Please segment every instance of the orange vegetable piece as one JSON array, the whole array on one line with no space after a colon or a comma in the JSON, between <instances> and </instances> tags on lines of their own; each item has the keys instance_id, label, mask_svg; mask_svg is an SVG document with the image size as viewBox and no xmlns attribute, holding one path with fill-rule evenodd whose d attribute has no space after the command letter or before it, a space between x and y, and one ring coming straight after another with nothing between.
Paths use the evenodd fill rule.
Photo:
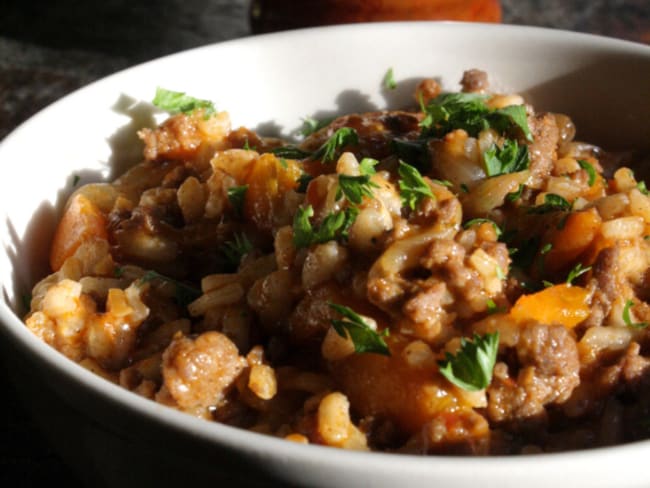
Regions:
<instances>
[{"instance_id":1,"label":"orange vegetable piece","mask_svg":"<svg viewBox=\"0 0 650 488\"><path fill-rule=\"evenodd\" d=\"M71 197L55 232L50 254L50 265L53 271L57 271L68 257L72 256L83 242L93 239L107 239L106 220L103 214L94 203L82 194L78 193Z\"/></svg>"},{"instance_id":2,"label":"orange vegetable piece","mask_svg":"<svg viewBox=\"0 0 650 488\"><path fill-rule=\"evenodd\" d=\"M269 230L273 227L274 221L278 214L282 214L280 207L286 192L298 187L298 180L302 173L299 165L296 161L288 159L280 159L269 153L264 153L254 162L246 180L248 187L246 194L244 206L244 214L247 220L254 222L260 229Z\"/></svg>"},{"instance_id":3,"label":"orange vegetable piece","mask_svg":"<svg viewBox=\"0 0 650 488\"><path fill-rule=\"evenodd\" d=\"M570 214L567 219L563 228L554 233L551 239L552 248L546 256L545 261L546 269L552 272L557 271L565 267L574 261L590 246L598 234L602 220L595 208L584 211Z\"/></svg>"},{"instance_id":4,"label":"orange vegetable piece","mask_svg":"<svg viewBox=\"0 0 650 488\"><path fill-rule=\"evenodd\" d=\"M510 310L511 317L517 321L532 320L547 324L559 323L568 328L573 328L589 316L588 291L582 287L564 284L558 284L532 294L521 296Z\"/></svg>"}]
</instances>

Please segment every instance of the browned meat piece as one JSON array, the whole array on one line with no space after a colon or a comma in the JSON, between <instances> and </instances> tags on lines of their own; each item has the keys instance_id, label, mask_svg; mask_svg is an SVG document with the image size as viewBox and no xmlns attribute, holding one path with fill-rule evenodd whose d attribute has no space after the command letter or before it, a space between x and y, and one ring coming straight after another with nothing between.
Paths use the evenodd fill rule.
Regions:
<instances>
[{"instance_id":1,"label":"browned meat piece","mask_svg":"<svg viewBox=\"0 0 650 488\"><path fill-rule=\"evenodd\" d=\"M462 78L460 82L462 86L462 92L483 92L488 89L489 86L487 73L481 70L475 69L471 69L464 72Z\"/></svg>"},{"instance_id":2,"label":"browned meat piece","mask_svg":"<svg viewBox=\"0 0 650 488\"><path fill-rule=\"evenodd\" d=\"M442 88L436 80L432 79L425 79L418 84L415 93L415 98L416 102L426 105L432 100L436 98L441 92Z\"/></svg>"},{"instance_id":3,"label":"browned meat piece","mask_svg":"<svg viewBox=\"0 0 650 488\"><path fill-rule=\"evenodd\" d=\"M580 381L579 374L580 367L577 347L574 339L564 326L531 323L522 330L516 349L518 364L509 367L519 367L516 379L509 377L505 364L501 363L495 369L495 377L492 384L488 389L488 405L487 412L490 419L495 422L518 423L525 420L545 417L545 405L565 402Z\"/></svg>"},{"instance_id":4,"label":"browned meat piece","mask_svg":"<svg viewBox=\"0 0 650 488\"><path fill-rule=\"evenodd\" d=\"M551 174L560 138L559 130L556 123L555 115L546 113L529 117L528 121L534 140L529 146L531 181L527 184L532 187L539 187L544 180Z\"/></svg>"},{"instance_id":5,"label":"browned meat piece","mask_svg":"<svg viewBox=\"0 0 650 488\"><path fill-rule=\"evenodd\" d=\"M164 383L157 399L176 406L180 409L198 416L207 416L210 408L219 408L237 378L247 364L245 359L238 354L237 347L223 334L211 331L203 334L194 339L178 334L172 341L163 354L162 374Z\"/></svg>"},{"instance_id":6,"label":"browned meat piece","mask_svg":"<svg viewBox=\"0 0 650 488\"><path fill-rule=\"evenodd\" d=\"M313 151L317 150L336 130L343 127L349 127L356 130L359 138L359 143L353 148L345 148L346 150L353 149L359 160L364 157L372 157L378 159L386 157L392 153L392 141L395 137L416 139L420 132L419 123L423 115L401 111L391 111L389 112L372 112L348 115L335 119L331 124L308 137L301 145L302 150Z\"/></svg>"}]
</instances>

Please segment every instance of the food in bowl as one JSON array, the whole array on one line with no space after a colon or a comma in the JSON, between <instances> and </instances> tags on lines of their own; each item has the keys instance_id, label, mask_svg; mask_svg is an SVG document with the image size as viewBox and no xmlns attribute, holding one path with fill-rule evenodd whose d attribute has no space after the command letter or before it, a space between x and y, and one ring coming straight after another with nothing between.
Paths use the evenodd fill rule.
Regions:
<instances>
[{"instance_id":1,"label":"food in bowl","mask_svg":"<svg viewBox=\"0 0 650 488\"><path fill-rule=\"evenodd\" d=\"M297 144L230 127L228 114L216 111L211 103L159 88L154 103L173 114L158 127L140 130L145 159L112 183L82 185L70 197L52 242L50 261L53 273L35 285L26 324L37 336L86 368L142 396L199 417L300 442L352 449L427 454L508 454L566 450L621 443L648 437L647 349L650 312L646 300L650 203L645 185L633 175L634 158L622 160L611 176L604 169L613 156L593 145L574 141L575 128L567 115L537 112L517 94L491 94L485 72L468 70L459 93L443 93L435 79L422 80L416 89L414 109L348 114L323 124L308 119L304 139ZM395 85L388 73L386 90Z\"/></svg>"}]
</instances>

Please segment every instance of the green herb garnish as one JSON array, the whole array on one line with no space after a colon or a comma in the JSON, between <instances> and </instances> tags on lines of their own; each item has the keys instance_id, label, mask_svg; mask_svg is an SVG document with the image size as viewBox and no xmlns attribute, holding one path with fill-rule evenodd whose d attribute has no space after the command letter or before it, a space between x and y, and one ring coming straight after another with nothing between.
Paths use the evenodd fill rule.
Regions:
<instances>
[{"instance_id":1,"label":"green herb garnish","mask_svg":"<svg viewBox=\"0 0 650 488\"><path fill-rule=\"evenodd\" d=\"M484 163L487 177L490 177L517 172L528 169L530 161L527 145L519 146L516 140L506 139L501 148L494 143L483 155Z\"/></svg>"},{"instance_id":2,"label":"green herb garnish","mask_svg":"<svg viewBox=\"0 0 650 488\"><path fill-rule=\"evenodd\" d=\"M233 208L238 215L242 214L243 207L245 200L246 193L248 189L248 185L238 186L230 187L227 191L227 196L230 203Z\"/></svg>"},{"instance_id":3,"label":"green herb garnish","mask_svg":"<svg viewBox=\"0 0 650 488\"><path fill-rule=\"evenodd\" d=\"M81 179L79 175L75 174L73 177L72 186L75 187L77 186Z\"/></svg>"},{"instance_id":4,"label":"green herb garnish","mask_svg":"<svg viewBox=\"0 0 650 488\"><path fill-rule=\"evenodd\" d=\"M361 175L372 175L376 174L375 166L380 162L376 159L365 157L367 158L363 158L359 164L359 170Z\"/></svg>"},{"instance_id":5,"label":"green herb garnish","mask_svg":"<svg viewBox=\"0 0 650 488\"><path fill-rule=\"evenodd\" d=\"M590 187L594 185L597 177L597 173L595 169L592 164L587 161L583 160L579 160L577 161L581 168L587 172L588 176L588 184Z\"/></svg>"},{"instance_id":6,"label":"green herb garnish","mask_svg":"<svg viewBox=\"0 0 650 488\"><path fill-rule=\"evenodd\" d=\"M420 124L423 129L423 136L440 136L456 129L464 129L469 135L476 137L480 131L491 128L503 133L507 132L513 127L519 128L527 140L532 141L532 134L528 125L525 107L521 105L517 106L510 106L495 110L488 108L485 102L488 96L472 93L448 93L440 95L428 103L422 110L426 115Z\"/></svg>"},{"instance_id":7,"label":"green herb garnish","mask_svg":"<svg viewBox=\"0 0 650 488\"><path fill-rule=\"evenodd\" d=\"M321 120L320 121L310 117L308 117L303 119L303 126L300 132L301 132L302 136L306 137L329 125L333 119L329 118Z\"/></svg>"},{"instance_id":8,"label":"green herb garnish","mask_svg":"<svg viewBox=\"0 0 650 488\"><path fill-rule=\"evenodd\" d=\"M385 75L383 79L383 86L388 90L392 90L396 89L397 85L397 84L394 78L393 67L389 68Z\"/></svg>"},{"instance_id":9,"label":"green herb garnish","mask_svg":"<svg viewBox=\"0 0 650 488\"><path fill-rule=\"evenodd\" d=\"M389 334L387 329L381 334L372 329L363 319L362 317L348 307L333 303L328 303L328 306L343 316L343 320L335 319L331 320L332 325L337 334L343 338L351 337L356 353L375 353L390 356L390 351L383 337Z\"/></svg>"},{"instance_id":10,"label":"green herb garnish","mask_svg":"<svg viewBox=\"0 0 650 488\"><path fill-rule=\"evenodd\" d=\"M305 248L312 245L326 242L337 239L347 239L347 234L349 229L358 215L359 211L356 207L350 207L343 212L331 213L324 218L319 227L314 228L309 219L315 214L310 204L309 206L303 208L299 208L294 218L293 225L293 243L296 248Z\"/></svg>"},{"instance_id":11,"label":"green herb garnish","mask_svg":"<svg viewBox=\"0 0 650 488\"><path fill-rule=\"evenodd\" d=\"M372 188L379 188L379 186L370 180L370 175L351 176L343 174L339 174L338 179L339 186L337 192L337 198L341 198L341 193L345 196L347 200L356 205L361 204L364 196L371 198L373 197L373 193Z\"/></svg>"},{"instance_id":12,"label":"green herb garnish","mask_svg":"<svg viewBox=\"0 0 650 488\"><path fill-rule=\"evenodd\" d=\"M646 322L635 322L637 323L632 322L630 314L630 310L634 305L634 300L628 299L625 304L622 314L623 320L627 326L637 329L642 329L648 327L649 324Z\"/></svg>"},{"instance_id":13,"label":"green herb garnish","mask_svg":"<svg viewBox=\"0 0 650 488\"><path fill-rule=\"evenodd\" d=\"M645 181L639 181L636 186L637 188L642 194L647 196L649 193L648 189L647 189Z\"/></svg>"},{"instance_id":14,"label":"green herb garnish","mask_svg":"<svg viewBox=\"0 0 650 488\"><path fill-rule=\"evenodd\" d=\"M488 299L486 303L487 309L488 314L492 314L504 312L505 311L505 307L498 307L494 301L495 300L489 299Z\"/></svg>"},{"instance_id":15,"label":"green herb garnish","mask_svg":"<svg viewBox=\"0 0 650 488\"><path fill-rule=\"evenodd\" d=\"M172 114L176 114L181 113L186 114L190 114L197 110L203 109L205 117L207 118L216 112L213 102L199 99L189 96L182 92L173 91L158 87L152 103L157 107Z\"/></svg>"},{"instance_id":16,"label":"green herb garnish","mask_svg":"<svg viewBox=\"0 0 650 488\"><path fill-rule=\"evenodd\" d=\"M307 187L309 183L313 178L310 174L306 173L302 173L298 179L298 183L299 185L297 189L295 190L299 193L304 193L307 191Z\"/></svg>"},{"instance_id":17,"label":"green herb garnish","mask_svg":"<svg viewBox=\"0 0 650 488\"><path fill-rule=\"evenodd\" d=\"M315 152L310 157L310 159L319 159L323 162L327 163L335 160L336 156L338 150L348 145L353 145L358 143L358 135L355 129L348 127L343 127L336 130L334 134Z\"/></svg>"},{"instance_id":18,"label":"green herb garnish","mask_svg":"<svg viewBox=\"0 0 650 488\"><path fill-rule=\"evenodd\" d=\"M445 360L439 361L440 373L452 383L457 386L468 391L478 391L484 389L490 384L498 352L499 338L499 331L481 336L474 334L472 342L461 337L461 348L454 356L447 351Z\"/></svg>"},{"instance_id":19,"label":"green herb garnish","mask_svg":"<svg viewBox=\"0 0 650 488\"><path fill-rule=\"evenodd\" d=\"M279 158L283 158L299 160L307 158L312 154L302 150L295 146L291 145L287 145L271 149L270 152Z\"/></svg>"},{"instance_id":20,"label":"green herb garnish","mask_svg":"<svg viewBox=\"0 0 650 488\"><path fill-rule=\"evenodd\" d=\"M402 206L408 207L414 211L417 205L424 197L435 198L431 188L423 178L418 170L414 167L400 160L398 170L399 178L400 197L402 202Z\"/></svg>"},{"instance_id":21,"label":"green herb garnish","mask_svg":"<svg viewBox=\"0 0 650 488\"><path fill-rule=\"evenodd\" d=\"M487 218L475 218L468 221L463 224L463 228L467 229L475 225L479 225L485 223L490 223L494 228L498 239L502 235L502 231L500 227L492 220Z\"/></svg>"},{"instance_id":22,"label":"green herb garnish","mask_svg":"<svg viewBox=\"0 0 650 488\"><path fill-rule=\"evenodd\" d=\"M541 214L558 211L571 211L572 206L566 199L556 194L549 193L545 195L545 199L543 204L533 207L528 209L527 213L532 214Z\"/></svg>"},{"instance_id":23,"label":"green herb garnish","mask_svg":"<svg viewBox=\"0 0 650 488\"><path fill-rule=\"evenodd\" d=\"M521 198L525 186L524 184L520 184L517 190L513 192L507 193L505 199L510 202L513 202Z\"/></svg>"},{"instance_id":24,"label":"green herb garnish","mask_svg":"<svg viewBox=\"0 0 650 488\"><path fill-rule=\"evenodd\" d=\"M571 285L576 278L586 273L593 268L590 266L584 267L581 263L577 263L571 271L568 274L566 281L566 285Z\"/></svg>"}]
</instances>

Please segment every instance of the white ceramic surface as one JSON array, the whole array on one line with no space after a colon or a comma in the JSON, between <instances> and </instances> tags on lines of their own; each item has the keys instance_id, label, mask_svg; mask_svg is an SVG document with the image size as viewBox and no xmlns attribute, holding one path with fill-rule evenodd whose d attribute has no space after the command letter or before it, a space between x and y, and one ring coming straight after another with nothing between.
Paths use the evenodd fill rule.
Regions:
<instances>
[{"instance_id":1,"label":"white ceramic surface","mask_svg":"<svg viewBox=\"0 0 650 488\"><path fill-rule=\"evenodd\" d=\"M0 144L0 237L5 252L0 253L0 275L4 299L0 304L0 346L22 393L29 399L38 420L60 450L93 486L161 486L228 481L233 486L271 485L348 486L545 487L550 486L619 487L650 486L650 474L645 463L650 456L650 441L611 448L551 455L484 458L421 457L351 452L314 446L304 446L200 420L145 400L89 373L33 337L15 314L21 311L21 297L46 270L48 246L61 205L72 189L74 174L84 183L111 178L137 159L140 148L134 131L159 117L148 104L157 85L213 100L231 113L234 124L257 128L263 133L289 134L300 126L303 117L408 105L416 82L423 77L438 76L446 89L455 90L463 70L476 67L488 71L492 86L502 91L523 93L538 108L568 113L577 122L578 136L611 148L650 148L650 47L592 36L543 29L492 25L440 23L400 23L345 26L290 32L233 41L177 54L118 73L64 98L26 122ZM380 82L390 66L398 82L398 90L386 92Z\"/></svg>"}]
</instances>

